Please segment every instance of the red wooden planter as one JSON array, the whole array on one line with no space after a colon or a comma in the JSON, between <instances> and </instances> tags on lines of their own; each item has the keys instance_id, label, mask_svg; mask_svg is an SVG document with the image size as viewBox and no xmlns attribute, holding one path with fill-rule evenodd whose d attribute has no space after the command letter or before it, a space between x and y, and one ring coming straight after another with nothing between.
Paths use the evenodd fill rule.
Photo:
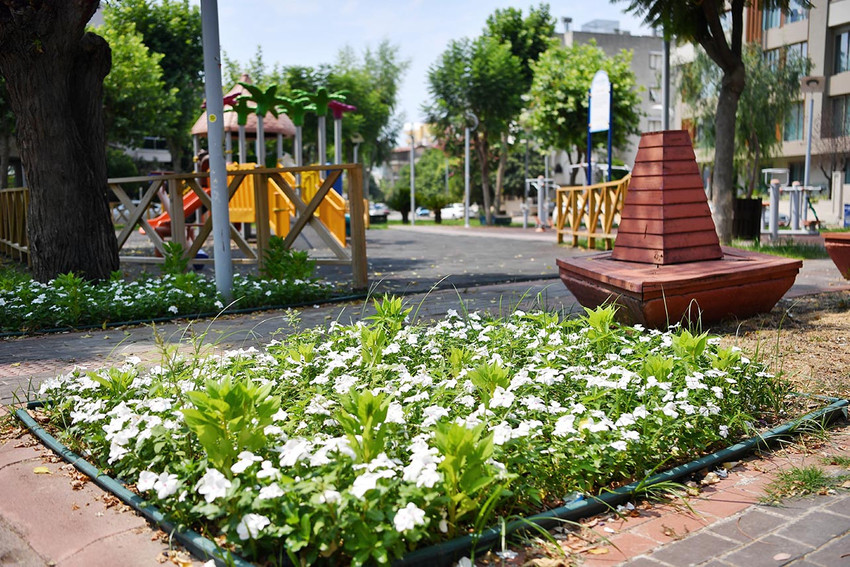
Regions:
<instances>
[{"instance_id":1,"label":"red wooden planter","mask_svg":"<svg viewBox=\"0 0 850 567\"><path fill-rule=\"evenodd\" d=\"M850 232L824 232L823 235L826 249L830 257L843 277L850 280Z\"/></svg>"},{"instance_id":2,"label":"red wooden planter","mask_svg":"<svg viewBox=\"0 0 850 567\"><path fill-rule=\"evenodd\" d=\"M662 328L682 320L708 323L731 317L742 318L769 311L793 284L802 261L720 247L689 137L687 131L666 131L642 135L613 251L591 256L557 260L561 279L584 307L595 307L607 302L619 304L618 318L624 322Z\"/></svg>"}]
</instances>

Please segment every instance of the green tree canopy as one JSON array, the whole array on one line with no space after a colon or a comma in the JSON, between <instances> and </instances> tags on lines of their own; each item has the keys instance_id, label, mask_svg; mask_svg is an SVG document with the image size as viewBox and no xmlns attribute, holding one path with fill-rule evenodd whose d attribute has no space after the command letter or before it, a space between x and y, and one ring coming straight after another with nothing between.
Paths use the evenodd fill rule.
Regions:
<instances>
[{"instance_id":1,"label":"green tree canopy","mask_svg":"<svg viewBox=\"0 0 850 567\"><path fill-rule=\"evenodd\" d=\"M189 0L108 0L106 11L112 11L116 23L133 23L137 32L142 36L144 43L150 51L161 55L160 65L166 93L175 92L174 101L160 106L159 120L152 124L150 134L165 138L172 156L174 169L188 169L190 161L187 157L191 155L191 142L190 129L200 113L200 106L203 100L203 52L200 10L198 6L190 4Z\"/></svg>"},{"instance_id":2,"label":"green tree canopy","mask_svg":"<svg viewBox=\"0 0 850 567\"><path fill-rule=\"evenodd\" d=\"M162 54L151 52L144 43L142 36L136 32L133 22L120 20L112 10L105 10L104 15L104 25L96 31L110 44L112 55L112 66L110 72L104 80L104 116L107 144L139 147L146 135L150 135L161 118L161 109L172 107L175 103L176 88L166 89L160 62L163 58Z\"/></svg>"},{"instance_id":3,"label":"green tree canopy","mask_svg":"<svg viewBox=\"0 0 850 567\"><path fill-rule=\"evenodd\" d=\"M772 157L781 148L782 138L777 135L784 125L786 117L795 104L800 104L800 81L809 71L811 64L809 60L789 53L782 62L772 62L767 60L761 47L751 43L744 48L744 62L748 79L739 101L736 123L735 143L736 153L736 170L744 179L747 196L751 196L760 180L760 170L764 161ZM715 143L714 120L714 110L721 87L722 73L703 51L698 51L695 60L682 67L680 92L684 103L693 109L697 131L703 135L696 142L707 147Z\"/></svg>"},{"instance_id":4,"label":"green tree canopy","mask_svg":"<svg viewBox=\"0 0 850 567\"><path fill-rule=\"evenodd\" d=\"M481 167L483 201L487 223L491 222L490 206L493 201L489 178L492 145L498 143L522 108L523 85L520 79L522 66L519 58L512 54L509 45L498 41L490 36L484 35L474 40L466 39L452 41L436 63L428 71L429 90L431 101L426 108L427 120L435 126L439 137L444 140L461 140L471 112L480 122L472 139Z\"/></svg>"},{"instance_id":5,"label":"green tree canopy","mask_svg":"<svg viewBox=\"0 0 850 567\"><path fill-rule=\"evenodd\" d=\"M738 104L746 82L746 71L743 58L743 27L744 8L751 3L746 0L703 0L699 1L665 0L610 0L614 2L628 2L628 11L642 17L649 26L662 30L666 38L698 44L722 71L721 87L717 97L715 117L715 158L712 186L713 215L720 241L726 245L732 241L732 220L735 185L734 167L736 130L735 125ZM760 7L780 8L787 13L791 0L753 0ZM808 0L798 0L809 7Z\"/></svg>"},{"instance_id":6,"label":"green tree canopy","mask_svg":"<svg viewBox=\"0 0 850 567\"><path fill-rule=\"evenodd\" d=\"M531 7L527 16L523 17L522 10L511 7L503 9L498 9L488 17L485 32L501 43L509 44L511 53L519 59L521 71L522 82L526 91L530 87L534 74L532 66L546 50L550 48L555 42L553 36L555 29L555 19L551 16L549 4L541 4L538 8Z\"/></svg>"},{"instance_id":7,"label":"green tree canopy","mask_svg":"<svg viewBox=\"0 0 850 567\"><path fill-rule=\"evenodd\" d=\"M613 144L621 149L625 145L628 136L637 133L640 118L639 101L634 74L631 68L632 53L624 50L612 58L606 56L604 52L592 41L586 44L575 44L569 47L554 46L542 55L537 63L533 65L534 79L529 94L529 107L528 122L537 138L544 146L567 151L571 164L586 161L586 150L588 115L588 92L594 75L599 69L607 72L613 91ZM595 134L594 142L604 144L608 134L604 133Z\"/></svg>"}]
</instances>

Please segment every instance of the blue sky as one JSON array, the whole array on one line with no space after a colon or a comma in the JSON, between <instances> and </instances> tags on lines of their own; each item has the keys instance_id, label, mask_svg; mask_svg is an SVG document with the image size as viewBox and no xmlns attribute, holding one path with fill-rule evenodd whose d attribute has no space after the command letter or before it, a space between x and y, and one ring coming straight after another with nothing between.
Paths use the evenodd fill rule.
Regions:
<instances>
[{"instance_id":1,"label":"blue sky","mask_svg":"<svg viewBox=\"0 0 850 567\"><path fill-rule=\"evenodd\" d=\"M384 38L399 47L402 58L410 61L410 66L403 80L398 111L407 119L421 120L420 106L428 99L426 76L429 66L436 61L450 40L480 35L488 15L498 8L513 6L527 12L530 6L537 6L541 2L466 0L398 0L394 2L375 0L218 0L221 47L230 58L246 63L253 55L258 45L262 46L266 64L301 65L311 66L334 61L339 50L349 44L358 54L367 46L375 46ZM563 31L561 17L572 17L572 30L594 19L620 20L620 28L633 34L648 34L649 30L637 19L621 12L626 2L611 3L607 0L549 2L551 12L558 21L556 31Z\"/></svg>"}]
</instances>

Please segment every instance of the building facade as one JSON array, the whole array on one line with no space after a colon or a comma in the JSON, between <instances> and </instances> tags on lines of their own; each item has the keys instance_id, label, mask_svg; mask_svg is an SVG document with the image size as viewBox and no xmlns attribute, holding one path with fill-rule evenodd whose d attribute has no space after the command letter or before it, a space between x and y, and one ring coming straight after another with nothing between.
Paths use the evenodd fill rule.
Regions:
<instances>
[{"instance_id":1,"label":"building facade","mask_svg":"<svg viewBox=\"0 0 850 567\"><path fill-rule=\"evenodd\" d=\"M566 47L594 42L607 56L612 57L624 50L632 52L631 68L635 76L636 84L640 89L640 132L658 131L662 129L662 89L663 39L659 36L636 36L620 29L618 20L594 20L582 25L581 30L570 30L571 18L562 18L565 28L563 33L559 34L561 43ZM560 185L569 185L569 166L565 152L555 152L552 157L553 161L554 182ZM639 136L629 136L627 147L617 148L614 157L621 160L630 167L633 163L639 141ZM581 184L581 175L577 180ZM598 156L604 161L606 157Z\"/></svg>"}]
</instances>

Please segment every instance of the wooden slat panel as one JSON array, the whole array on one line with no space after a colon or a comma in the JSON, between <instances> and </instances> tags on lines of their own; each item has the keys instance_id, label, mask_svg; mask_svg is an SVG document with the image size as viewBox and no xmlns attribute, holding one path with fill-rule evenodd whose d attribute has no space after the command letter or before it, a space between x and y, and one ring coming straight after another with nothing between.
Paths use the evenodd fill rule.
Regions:
<instances>
[{"instance_id":1,"label":"wooden slat panel","mask_svg":"<svg viewBox=\"0 0 850 567\"><path fill-rule=\"evenodd\" d=\"M657 220L691 218L700 218L710 213L707 203L686 203L661 206L649 206L643 205L627 206L623 209L621 227L626 223L627 219L642 219Z\"/></svg>"},{"instance_id":2,"label":"wooden slat panel","mask_svg":"<svg viewBox=\"0 0 850 567\"><path fill-rule=\"evenodd\" d=\"M695 174L699 175L699 169L694 159L690 161L675 161L653 162L636 162L633 171L633 176L639 178L645 176L656 176L660 175L664 176L683 175L691 175Z\"/></svg>"},{"instance_id":3,"label":"wooden slat panel","mask_svg":"<svg viewBox=\"0 0 850 567\"><path fill-rule=\"evenodd\" d=\"M626 200L626 205L664 205L692 203L706 203L705 195L701 191L695 192L690 189L666 189L662 190L650 190L632 191Z\"/></svg>"},{"instance_id":4,"label":"wooden slat panel","mask_svg":"<svg viewBox=\"0 0 850 567\"><path fill-rule=\"evenodd\" d=\"M649 147L642 150L640 157L641 161L651 162L656 161L683 160L695 160L695 155L693 149L690 145L685 146L675 146L671 147L667 146Z\"/></svg>"},{"instance_id":5,"label":"wooden slat panel","mask_svg":"<svg viewBox=\"0 0 850 567\"><path fill-rule=\"evenodd\" d=\"M692 218L660 220L634 219L625 226L622 223L618 230L618 234L625 234L629 233L640 234L650 233L653 234L675 234L693 231L715 231L715 225L710 217L705 217L701 218Z\"/></svg>"},{"instance_id":6,"label":"wooden slat panel","mask_svg":"<svg viewBox=\"0 0 850 567\"><path fill-rule=\"evenodd\" d=\"M687 189L699 190L705 195L702 178L698 171L693 173L673 176L655 175L632 176L632 180L630 185L630 189L650 190Z\"/></svg>"},{"instance_id":7,"label":"wooden slat panel","mask_svg":"<svg viewBox=\"0 0 850 567\"><path fill-rule=\"evenodd\" d=\"M697 246L717 245L718 240L715 232L687 232L679 234L670 235L650 234L652 233L643 234L619 233L617 239L617 247L637 248L642 247L656 248L664 250Z\"/></svg>"}]
</instances>

